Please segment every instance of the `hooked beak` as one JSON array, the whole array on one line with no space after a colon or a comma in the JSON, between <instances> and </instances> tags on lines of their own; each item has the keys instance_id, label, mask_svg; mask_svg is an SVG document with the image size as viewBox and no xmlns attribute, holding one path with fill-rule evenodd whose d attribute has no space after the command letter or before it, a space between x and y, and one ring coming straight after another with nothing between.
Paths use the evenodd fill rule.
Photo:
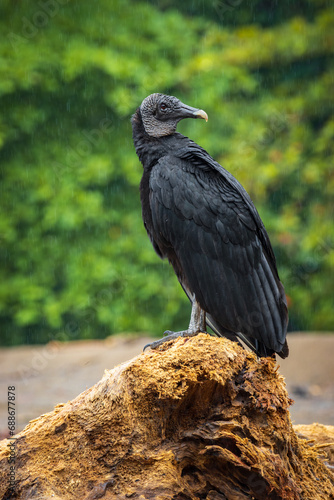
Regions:
<instances>
[{"instance_id":1,"label":"hooked beak","mask_svg":"<svg viewBox=\"0 0 334 500\"><path fill-rule=\"evenodd\" d=\"M186 118L199 118L204 119L207 123L208 119L208 115L204 110L191 107L182 103L180 103L180 120Z\"/></svg>"},{"instance_id":2,"label":"hooked beak","mask_svg":"<svg viewBox=\"0 0 334 500\"><path fill-rule=\"evenodd\" d=\"M208 116L206 112L204 110L200 109L198 110L196 110L193 114L197 119L197 117L200 118L205 119L206 123L208 120Z\"/></svg>"}]
</instances>

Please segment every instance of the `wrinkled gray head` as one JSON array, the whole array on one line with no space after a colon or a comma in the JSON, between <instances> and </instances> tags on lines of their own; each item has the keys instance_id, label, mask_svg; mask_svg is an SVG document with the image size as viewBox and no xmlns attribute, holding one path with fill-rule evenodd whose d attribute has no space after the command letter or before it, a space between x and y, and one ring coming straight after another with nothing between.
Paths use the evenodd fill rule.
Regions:
<instances>
[{"instance_id":1,"label":"wrinkled gray head","mask_svg":"<svg viewBox=\"0 0 334 500\"><path fill-rule=\"evenodd\" d=\"M161 137L173 134L176 130L177 125L179 121L185 118L201 118L207 121L208 117L206 113L202 110L185 105L180 100L173 96L164 95L155 92L144 99L140 107L141 114L144 127L147 134L154 137Z\"/></svg>"}]
</instances>

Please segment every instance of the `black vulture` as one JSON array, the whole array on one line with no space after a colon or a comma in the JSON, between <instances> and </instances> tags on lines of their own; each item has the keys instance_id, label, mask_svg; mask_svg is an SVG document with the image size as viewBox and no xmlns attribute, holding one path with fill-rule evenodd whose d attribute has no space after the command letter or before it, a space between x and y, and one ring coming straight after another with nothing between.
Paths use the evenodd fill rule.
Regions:
<instances>
[{"instance_id":1,"label":"black vulture","mask_svg":"<svg viewBox=\"0 0 334 500\"><path fill-rule=\"evenodd\" d=\"M283 359L289 355L286 337L288 319L287 304L283 286L279 279L274 253L263 223L248 194L238 181L201 147L188 138L176 132L177 123L184 118L208 118L204 111L184 104L176 97L155 93L145 98L132 117L133 138L136 152L144 168L140 186L143 219L145 227L155 250L160 257L168 259L192 305L191 319L188 329L181 332L165 332L168 336L149 345L154 348L165 341L178 336L190 336L206 330L206 325L210 326L216 334L237 341L241 340L260 356L270 356L277 352Z\"/></svg>"}]
</instances>

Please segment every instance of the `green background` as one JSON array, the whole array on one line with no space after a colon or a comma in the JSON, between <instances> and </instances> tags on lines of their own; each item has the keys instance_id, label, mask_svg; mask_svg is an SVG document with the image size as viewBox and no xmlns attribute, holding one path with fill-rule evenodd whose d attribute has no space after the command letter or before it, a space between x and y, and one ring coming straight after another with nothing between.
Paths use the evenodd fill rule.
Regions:
<instances>
[{"instance_id":1,"label":"green background","mask_svg":"<svg viewBox=\"0 0 334 500\"><path fill-rule=\"evenodd\" d=\"M144 2L129 0L72 1L68 0L2 0L0 10L0 208L1 269L0 282L1 344L41 343L54 339L101 338L119 331L145 331L160 335L166 329L183 329L188 323L190 307L170 267L155 255L142 224L138 187L142 171L132 144L130 117L145 96L153 92L171 93L190 105L204 109L209 114L209 122L183 121L178 130L194 139L242 182L254 201L270 235L290 305L290 329L332 330L334 325L333 285L334 257L333 197L334 193L333 153L334 149L333 89L334 9L330 1L316 0L290 2L233 0Z\"/></svg>"}]
</instances>

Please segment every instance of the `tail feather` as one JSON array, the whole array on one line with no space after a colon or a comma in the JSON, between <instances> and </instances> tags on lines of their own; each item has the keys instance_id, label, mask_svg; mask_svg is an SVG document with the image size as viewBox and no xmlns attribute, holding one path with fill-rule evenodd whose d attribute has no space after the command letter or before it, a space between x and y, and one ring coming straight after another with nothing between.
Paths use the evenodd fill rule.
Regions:
<instances>
[{"instance_id":1,"label":"tail feather","mask_svg":"<svg viewBox=\"0 0 334 500\"><path fill-rule=\"evenodd\" d=\"M208 326L212 329L217 336L221 337L225 337L242 345L246 345L249 349L256 353L257 356L262 357L269 357L275 355L275 351L265 346L265 344L258 340L247 336L240 332L233 332L223 327L208 314L206 316L206 322ZM277 353L283 359L287 357L289 353L287 342L286 341L281 351Z\"/></svg>"},{"instance_id":2,"label":"tail feather","mask_svg":"<svg viewBox=\"0 0 334 500\"><path fill-rule=\"evenodd\" d=\"M235 332L228 329L224 327L216 320L209 314L206 314L206 323L213 331L218 337L225 337L232 341L236 342L240 345L246 345L251 351L255 352L257 356L262 357L267 357L275 355L275 351L269 348L262 342L254 338L247 336L240 332ZM287 357L289 353L289 350L286 339L281 351L276 353L283 359ZM184 284L181 285L189 299L191 303L192 302L190 293Z\"/></svg>"}]
</instances>

